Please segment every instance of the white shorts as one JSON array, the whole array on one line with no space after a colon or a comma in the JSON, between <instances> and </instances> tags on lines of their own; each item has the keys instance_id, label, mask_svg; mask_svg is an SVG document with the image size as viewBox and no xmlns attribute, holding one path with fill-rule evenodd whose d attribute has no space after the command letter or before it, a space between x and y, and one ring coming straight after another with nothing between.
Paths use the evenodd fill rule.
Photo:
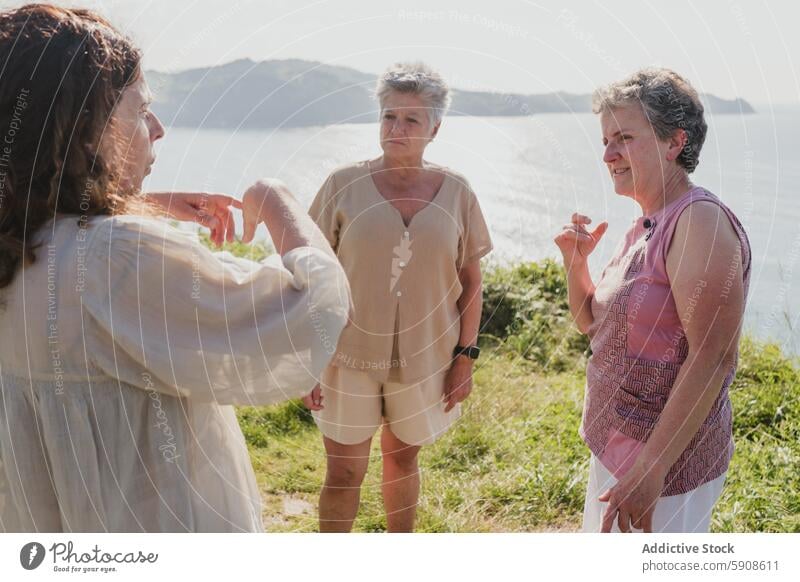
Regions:
<instances>
[{"instance_id":1,"label":"white shorts","mask_svg":"<svg viewBox=\"0 0 800 582\"><path fill-rule=\"evenodd\" d=\"M363 442L374 435L380 425L385 422L396 437L405 443L416 446L434 443L460 416L460 403L445 414L443 397L446 372L442 372L417 382L409 383L380 382L373 379L367 372L329 365L322 374L321 388L323 410L312 413L319 428L324 435L341 444L355 444Z\"/></svg>"},{"instance_id":2,"label":"white shorts","mask_svg":"<svg viewBox=\"0 0 800 582\"><path fill-rule=\"evenodd\" d=\"M723 475L687 493L658 498L653 517L653 532L668 533L708 533L712 510L722 491L726 475ZM582 531L587 533L600 532L604 512L608 503L597 501L598 497L615 484L617 480L593 454L590 461L588 483L584 511ZM612 528L612 532L619 532L616 518Z\"/></svg>"}]
</instances>

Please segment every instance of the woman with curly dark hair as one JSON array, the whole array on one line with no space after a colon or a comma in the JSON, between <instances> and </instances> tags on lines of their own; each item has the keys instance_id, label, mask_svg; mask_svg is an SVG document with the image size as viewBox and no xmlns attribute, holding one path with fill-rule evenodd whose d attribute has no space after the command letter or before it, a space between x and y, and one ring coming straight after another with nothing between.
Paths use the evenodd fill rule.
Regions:
<instances>
[{"instance_id":1,"label":"woman with curly dark hair","mask_svg":"<svg viewBox=\"0 0 800 582\"><path fill-rule=\"evenodd\" d=\"M140 188L155 158L152 146L165 130L149 109L150 96L137 49L105 20L90 11L43 5L30 5L0 13L0 531L261 531L259 492L232 404L266 404L306 394L315 385L346 320L350 297L346 279L326 240L283 185L274 181L259 181L247 191L241 204L224 195L185 194L143 195ZM251 239L257 223L265 222L280 256L258 264L213 252L153 214L198 221L210 227L216 243L233 235L230 205L243 208L246 239Z\"/></svg>"}]
</instances>

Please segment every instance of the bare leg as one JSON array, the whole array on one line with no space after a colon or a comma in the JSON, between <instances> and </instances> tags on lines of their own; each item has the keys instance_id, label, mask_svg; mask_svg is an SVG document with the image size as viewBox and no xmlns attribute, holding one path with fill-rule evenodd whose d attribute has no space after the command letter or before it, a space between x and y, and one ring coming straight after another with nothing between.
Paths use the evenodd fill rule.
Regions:
<instances>
[{"instance_id":1,"label":"bare leg","mask_svg":"<svg viewBox=\"0 0 800 582\"><path fill-rule=\"evenodd\" d=\"M417 458L421 447L409 445L397 438L384 423L381 438L381 445L383 456L383 471L382 490L389 532L413 532L420 489L420 479Z\"/></svg>"},{"instance_id":2,"label":"bare leg","mask_svg":"<svg viewBox=\"0 0 800 582\"><path fill-rule=\"evenodd\" d=\"M320 496L319 507L320 532L350 532L358 510L360 498L360 488L368 467L371 439L354 445L343 445L323 436L327 457L327 469L325 482Z\"/></svg>"}]
</instances>

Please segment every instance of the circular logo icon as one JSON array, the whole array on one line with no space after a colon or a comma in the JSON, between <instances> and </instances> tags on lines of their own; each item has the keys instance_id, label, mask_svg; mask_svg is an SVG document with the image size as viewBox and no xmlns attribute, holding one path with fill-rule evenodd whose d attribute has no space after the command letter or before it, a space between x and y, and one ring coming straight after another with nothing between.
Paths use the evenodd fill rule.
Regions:
<instances>
[{"instance_id":1,"label":"circular logo icon","mask_svg":"<svg viewBox=\"0 0 800 582\"><path fill-rule=\"evenodd\" d=\"M23 546L20 552L20 562L23 568L27 570L32 570L40 566L45 556L45 549L43 545L37 542L29 542Z\"/></svg>"}]
</instances>

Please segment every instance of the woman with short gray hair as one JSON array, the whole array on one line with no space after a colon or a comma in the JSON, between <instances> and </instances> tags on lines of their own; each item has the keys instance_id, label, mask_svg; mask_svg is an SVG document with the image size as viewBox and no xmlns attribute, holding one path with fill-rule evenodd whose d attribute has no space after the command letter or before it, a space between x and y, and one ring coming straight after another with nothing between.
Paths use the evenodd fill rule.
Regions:
<instances>
[{"instance_id":1,"label":"woman with short gray hair","mask_svg":"<svg viewBox=\"0 0 800 582\"><path fill-rule=\"evenodd\" d=\"M734 378L738 356L738 343L751 270L750 249L746 234L736 215L711 192L690 182L689 175L697 166L707 129L702 102L690 84L678 74L666 69L643 69L594 93L594 111L600 114L605 162L617 193L634 199L643 210L595 285L588 271L588 258L607 229L606 221L589 231L590 218L576 213L555 239L567 269L570 310L579 329L591 338L581 436L592 451L582 529L588 532L607 531L708 532L713 507L720 495L733 451L731 406L728 390Z\"/></svg>"},{"instance_id":2,"label":"woman with short gray hair","mask_svg":"<svg viewBox=\"0 0 800 582\"><path fill-rule=\"evenodd\" d=\"M323 435L327 458L327 473L320 499L320 531L350 531L358 509L361 485L367 469L372 437L382 424L383 494L389 532L412 531L420 487L417 457L421 447L438 439L460 415L460 404L471 392L473 362L479 351L476 345L481 312L482 287L479 260L493 248L475 193L461 174L423 159L425 148L436 136L450 101L449 90L441 76L422 63L392 65L380 78L376 92L380 105L380 157L339 168L326 179L309 212L332 245L347 274L353 294L354 316L339 340L332 363L323 373L320 384L303 400L312 411Z\"/></svg>"},{"instance_id":3,"label":"woman with short gray hair","mask_svg":"<svg viewBox=\"0 0 800 582\"><path fill-rule=\"evenodd\" d=\"M449 87L445 81L439 74L423 63L398 63L388 68L379 79L375 94L380 104L382 110L387 100L395 93L416 94L426 105L431 125L435 127L440 124L451 103L451 97Z\"/></svg>"}]
</instances>

